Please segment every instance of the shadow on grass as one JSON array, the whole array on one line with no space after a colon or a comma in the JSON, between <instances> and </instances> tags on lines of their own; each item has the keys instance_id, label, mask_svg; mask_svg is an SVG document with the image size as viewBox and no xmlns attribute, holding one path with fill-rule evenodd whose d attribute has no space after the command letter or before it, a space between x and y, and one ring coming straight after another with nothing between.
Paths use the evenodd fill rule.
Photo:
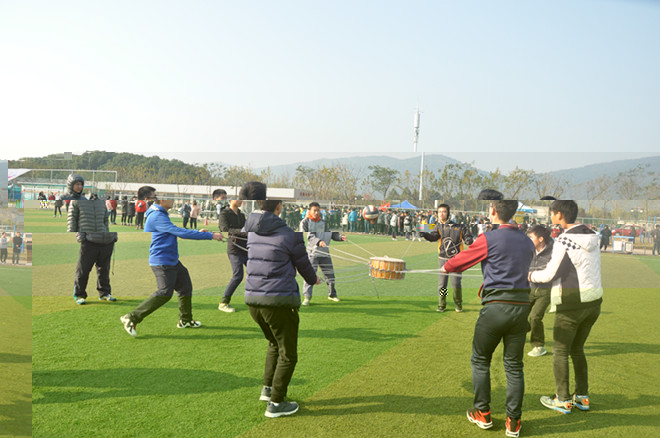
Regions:
<instances>
[{"instance_id":1,"label":"shadow on grass","mask_svg":"<svg viewBox=\"0 0 660 438\"><path fill-rule=\"evenodd\" d=\"M32 359L31 355L23 355L8 353L0 353L0 364L15 363L31 363Z\"/></svg>"},{"instance_id":2,"label":"shadow on grass","mask_svg":"<svg viewBox=\"0 0 660 438\"><path fill-rule=\"evenodd\" d=\"M0 436L32 436L32 406L30 393L22 396L27 400L13 401L8 404L4 404L4 402L0 402L0 418L4 418L0 420Z\"/></svg>"},{"instance_id":3,"label":"shadow on grass","mask_svg":"<svg viewBox=\"0 0 660 438\"><path fill-rule=\"evenodd\" d=\"M416 335L379 332L375 330L362 328L346 327L348 328L342 328L318 330L300 330L299 335L300 338L340 339L345 339L353 341L374 342L385 342L395 340L403 340L417 337Z\"/></svg>"},{"instance_id":4,"label":"shadow on grass","mask_svg":"<svg viewBox=\"0 0 660 438\"><path fill-rule=\"evenodd\" d=\"M313 297L310 306L301 308L301 314L310 313L337 313L362 314L370 316L387 317L401 317L402 315L418 313L425 313L433 311L437 305L437 301L430 297L428 302L393 300L384 299L384 298L367 300L350 298L339 303L333 303L328 301L325 295Z\"/></svg>"},{"instance_id":5,"label":"shadow on grass","mask_svg":"<svg viewBox=\"0 0 660 438\"><path fill-rule=\"evenodd\" d=\"M412 414L441 415L465 415L466 410L472 406L472 397L467 396L463 397L456 396L444 397L426 397L390 394L383 395L344 397L330 399L312 400L301 403L301 407L308 408L304 410L304 416L322 416L331 415L393 413L400 414L405 413Z\"/></svg>"},{"instance_id":6,"label":"shadow on grass","mask_svg":"<svg viewBox=\"0 0 660 438\"><path fill-rule=\"evenodd\" d=\"M643 353L659 355L660 353L660 345L656 344L629 343L611 342L593 342L587 341L585 348L587 357L592 356L607 356L621 354Z\"/></svg>"},{"instance_id":7,"label":"shadow on grass","mask_svg":"<svg viewBox=\"0 0 660 438\"><path fill-rule=\"evenodd\" d=\"M139 368L108 368L110 369L83 370L33 371L33 385L34 389L33 404L52 404L77 402L96 399L161 395L187 395L225 392L244 387L260 388L263 381L259 378L239 377L228 373L204 370L186 369ZM53 388L63 388L58 390Z\"/></svg>"},{"instance_id":8,"label":"shadow on grass","mask_svg":"<svg viewBox=\"0 0 660 438\"><path fill-rule=\"evenodd\" d=\"M617 428L635 426L645 426L657 428L658 424L657 416L646 413L638 413L639 409L650 408L658 408L660 404L660 396L654 395L642 395L632 398L617 394L601 394L591 395L591 411L581 411L577 409L573 409L571 414L567 415L558 413L542 406L539 400L541 396L546 394L525 394L524 412L533 412L540 411L548 413L542 418L536 418L527 421L523 412L523 426L525 436L541 435L545 436L558 435L562 432L569 431L573 432L586 431L592 432L600 429ZM607 431L601 432L608 437L613 435Z\"/></svg>"}]
</instances>

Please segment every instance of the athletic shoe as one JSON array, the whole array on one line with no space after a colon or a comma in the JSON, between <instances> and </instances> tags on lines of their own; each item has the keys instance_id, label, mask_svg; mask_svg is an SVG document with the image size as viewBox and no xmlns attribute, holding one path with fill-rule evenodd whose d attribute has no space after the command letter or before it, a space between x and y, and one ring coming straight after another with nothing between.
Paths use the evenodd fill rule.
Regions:
<instances>
[{"instance_id":1,"label":"athletic shoe","mask_svg":"<svg viewBox=\"0 0 660 438\"><path fill-rule=\"evenodd\" d=\"M227 303L220 303L218 307L218 309L222 311L227 313L231 313L235 312L235 308L234 308Z\"/></svg>"},{"instance_id":2,"label":"athletic shoe","mask_svg":"<svg viewBox=\"0 0 660 438\"><path fill-rule=\"evenodd\" d=\"M138 336L137 335L136 330L136 325L130 319L129 314L122 316L119 318L128 334L134 337Z\"/></svg>"},{"instance_id":3,"label":"athletic shoe","mask_svg":"<svg viewBox=\"0 0 660 438\"><path fill-rule=\"evenodd\" d=\"M99 298L99 300L105 300L111 302L115 302L116 300L117 299L110 294L107 294Z\"/></svg>"},{"instance_id":4,"label":"athletic shoe","mask_svg":"<svg viewBox=\"0 0 660 438\"><path fill-rule=\"evenodd\" d=\"M86 299L83 297L78 297L74 296L74 298L75 302L79 305L83 305L86 304Z\"/></svg>"},{"instance_id":5,"label":"athletic shoe","mask_svg":"<svg viewBox=\"0 0 660 438\"><path fill-rule=\"evenodd\" d=\"M438 306L437 310L436 311L441 313L445 312L445 308Z\"/></svg>"},{"instance_id":6,"label":"athletic shoe","mask_svg":"<svg viewBox=\"0 0 660 438\"><path fill-rule=\"evenodd\" d=\"M554 397L550 396L542 396L540 400L543 406L547 407L547 408L555 410L564 414L570 414L572 406L572 400L560 401L556 395Z\"/></svg>"},{"instance_id":7,"label":"athletic shoe","mask_svg":"<svg viewBox=\"0 0 660 438\"><path fill-rule=\"evenodd\" d=\"M459 307L458 306L455 310L455 312L460 313L464 312L463 311L463 309Z\"/></svg>"},{"instance_id":8,"label":"athletic shoe","mask_svg":"<svg viewBox=\"0 0 660 438\"><path fill-rule=\"evenodd\" d=\"M335 302L339 302L341 300L336 296L328 296L328 299Z\"/></svg>"},{"instance_id":9,"label":"athletic shoe","mask_svg":"<svg viewBox=\"0 0 660 438\"><path fill-rule=\"evenodd\" d=\"M310 299L309 297L305 297L302 303L303 306L309 306L310 304Z\"/></svg>"},{"instance_id":10,"label":"athletic shoe","mask_svg":"<svg viewBox=\"0 0 660 438\"><path fill-rule=\"evenodd\" d=\"M269 401L266 408L265 416L270 418L274 418L293 414L298 411L299 407L296 402L289 402L283 401L279 403L274 403Z\"/></svg>"},{"instance_id":11,"label":"athletic shoe","mask_svg":"<svg viewBox=\"0 0 660 438\"><path fill-rule=\"evenodd\" d=\"M490 429L493 425L491 418L491 414L490 411L486 412L483 412L476 408L472 408L467 411L467 417L470 422L475 424L479 427L483 429Z\"/></svg>"},{"instance_id":12,"label":"athletic shoe","mask_svg":"<svg viewBox=\"0 0 660 438\"><path fill-rule=\"evenodd\" d=\"M528 352L528 356L533 357L539 357L544 355L548 352L544 346L537 346L532 349L532 350Z\"/></svg>"},{"instance_id":13,"label":"athletic shoe","mask_svg":"<svg viewBox=\"0 0 660 438\"><path fill-rule=\"evenodd\" d=\"M271 398L272 388L273 387L267 386L263 386L259 400L261 401L265 401L269 402Z\"/></svg>"},{"instance_id":14,"label":"athletic shoe","mask_svg":"<svg viewBox=\"0 0 660 438\"><path fill-rule=\"evenodd\" d=\"M177 328L198 328L202 326L201 322L193 320L186 322L185 323L180 320L177 324Z\"/></svg>"},{"instance_id":15,"label":"athletic shoe","mask_svg":"<svg viewBox=\"0 0 660 438\"><path fill-rule=\"evenodd\" d=\"M514 419L510 417L507 416L506 423L506 436L509 437L515 438L519 437L521 427L521 423L520 419Z\"/></svg>"},{"instance_id":16,"label":"athletic shoe","mask_svg":"<svg viewBox=\"0 0 660 438\"><path fill-rule=\"evenodd\" d=\"M581 396L573 393L572 404L575 408L576 407L581 410L590 410L590 404L588 395Z\"/></svg>"}]
</instances>

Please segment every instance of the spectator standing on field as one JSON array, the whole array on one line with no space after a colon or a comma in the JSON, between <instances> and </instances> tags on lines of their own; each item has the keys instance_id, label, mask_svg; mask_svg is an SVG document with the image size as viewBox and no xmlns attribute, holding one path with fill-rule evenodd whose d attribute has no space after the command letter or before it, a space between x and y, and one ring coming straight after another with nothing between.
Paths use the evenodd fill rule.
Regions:
<instances>
[{"instance_id":1,"label":"spectator standing on field","mask_svg":"<svg viewBox=\"0 0 660 438\"><path fill-rule=\"evenodd\" d=\"M656 251L658 256L659 254L660 256L660 225L656 225L654 230L652 231L651 231L650 235L653 241L653 244L652 255L656 255Z\"/></svg>"},{"instance_id":2,"label":"spectator standing on field","mask_svg":"<svg viewBox=\"0 0 660 438\"><path fill-rule=\"evenodd\" d=\"M5 264L8 256L8 248L9 240L7 236L6 232L2 232L1 236L0 237L0 263Z\"/></svg>"},{"instance_id":3,"label":"spectator standing on field","mask_svg":"<svg viewBox=\"0 0 660 438\"><path fill-rule=\"evenodd\" d=\"M527 355L531 357L539 357L546 354L543 318L550 303L550 297L551 283L531 283L530 300L531 309L529 317L530 329L530 342L533 348ZM535 247L535 252L534 257L530 266L530 272L544 269L550 260L553 247L553 242L550 231L547 227L538 224L532 226L527 233Z\"/></svg>"},{"instance_id":4,"label":"spectator standing on field","mask_svg":"<svg viewBox=\"0 0 660 438\"><path fill-rule=\"evenodd\" d=\"M199 215L201 211L201 206L194 200L193 200L190 213L190 228L193 229L197 229L197 220Z\"/></svg>"},{"instance_id":5,"label":"spectator standing on field","mask_svg":"<svg viewBox=\"0 0 660 438\"><path fill-rule=\"evenodd\" d=\"M191 212L191 207L189 203L189 201L185 201L185 202L181 209L181 213L183 220L183 228L187 228L188 222L190 218Z\"/></svg>"}]
</instances>

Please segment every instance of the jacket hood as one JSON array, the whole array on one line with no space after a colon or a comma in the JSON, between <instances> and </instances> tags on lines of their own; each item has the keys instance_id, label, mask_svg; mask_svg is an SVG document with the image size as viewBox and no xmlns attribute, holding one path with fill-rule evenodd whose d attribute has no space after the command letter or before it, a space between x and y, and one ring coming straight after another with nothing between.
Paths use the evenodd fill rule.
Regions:
<instances>
[{"instance_id":1,"label":"jacket hood","mask_svg":"<svg viewBox=\"0 0 660 438\"><path fill-rule=\"evenodd\" d=\"M248 232L254 232L268 234L285 231L292 231L280 217L270 212L260 210L256 210L248 215L243 231Z\"/></svg>"},{"instance_id":2,"label":"jacket hood","mask_svg":"<svg viewBox=\"0 0 660 438\"><path fill-rule=\"evenodd\" d=\"M584 250L589 252L593 251L599 247L599 238L597 234L584 225L581 224L568 230L559 236L556 240L568 239L577 246Z\"/></svg>"},{"instance_id":3,"label":"jacket hood","mask_svg":"<svg viewBox=\"0 0 660 438\"><path fill-rule=\"evenodd\" d=\"M67 181L67 194L73 199L77 199L79 198L81 193L77 193L73 191L73 185L77 182L81 182L84 188L84 179L81 175L73 173L72 173L68 176Z\"/></svg>"}]
</instances>

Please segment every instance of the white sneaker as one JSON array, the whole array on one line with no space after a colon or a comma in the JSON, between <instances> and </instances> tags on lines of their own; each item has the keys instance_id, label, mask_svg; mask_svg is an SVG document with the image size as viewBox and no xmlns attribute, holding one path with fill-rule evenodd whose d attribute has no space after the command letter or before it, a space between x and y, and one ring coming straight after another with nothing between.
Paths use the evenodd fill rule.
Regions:
<instances>
[{"instance_id":1,"label":"white sneaker","mask_svg":"<svg viewBox=\"0 0 660 438\"><path fill-rule=\"evenodd\" d=\"M328 299L335 302L339 302L341 300L336 296L328 296Z\"/></svg>"},{"instance_id":2,"label":"white sneaker","mask_svg":"<svg viewBox=\"0 0 660 438\"><path fill-rule=\"evenodd\" d=\"M309 306L310 304L310 299L309 297L305 297L302 303L303 306Z\"/></svg>"},{"instance_id":3,"label":"white sneaker","mask_svg":"<svg viewBox=\"0 0 660 438\"><path fill-rule=\"evenodd\" d=\"M138 336L137 335L135 327L135 324L132 322L127 313L127 315L122 316L119 318L128 334L134 337Z\"/></svg>"},{"instance_id":4,"label":"white sneaker","mask_svg":"<svg viewBox=\"0 0 660 438\"><path fill-rule=\"evenodd\" d=\"M198 328L202 326L201 322L193 320L192 320L188 322L184 323L180 320L177 324L177 328Z\"/></svg>"},{"instance_id":5,"label":"white sneaker","mask_svg":"<svg viewBox=\"0 0 660 438\"><path fill-rule=\"evenodd\" d=\"M231 313L235 312L235 308L234 308L228 304L224 303L220 303L218 307L218 309L222 311L227 313Z\"/></svg>"},{"instance_id":6,"label":"white sneaker","mask_svg":"<svg viewBox=\"0 0 660 438\"><path fill-rule=\"evenodd\" d=\"M533 357L539 357L544 355L547 354L547 349L543 346L537 346L539 347L534 347L529 353L528 351L528 356Z\"/></svg>"}]
</instances>

